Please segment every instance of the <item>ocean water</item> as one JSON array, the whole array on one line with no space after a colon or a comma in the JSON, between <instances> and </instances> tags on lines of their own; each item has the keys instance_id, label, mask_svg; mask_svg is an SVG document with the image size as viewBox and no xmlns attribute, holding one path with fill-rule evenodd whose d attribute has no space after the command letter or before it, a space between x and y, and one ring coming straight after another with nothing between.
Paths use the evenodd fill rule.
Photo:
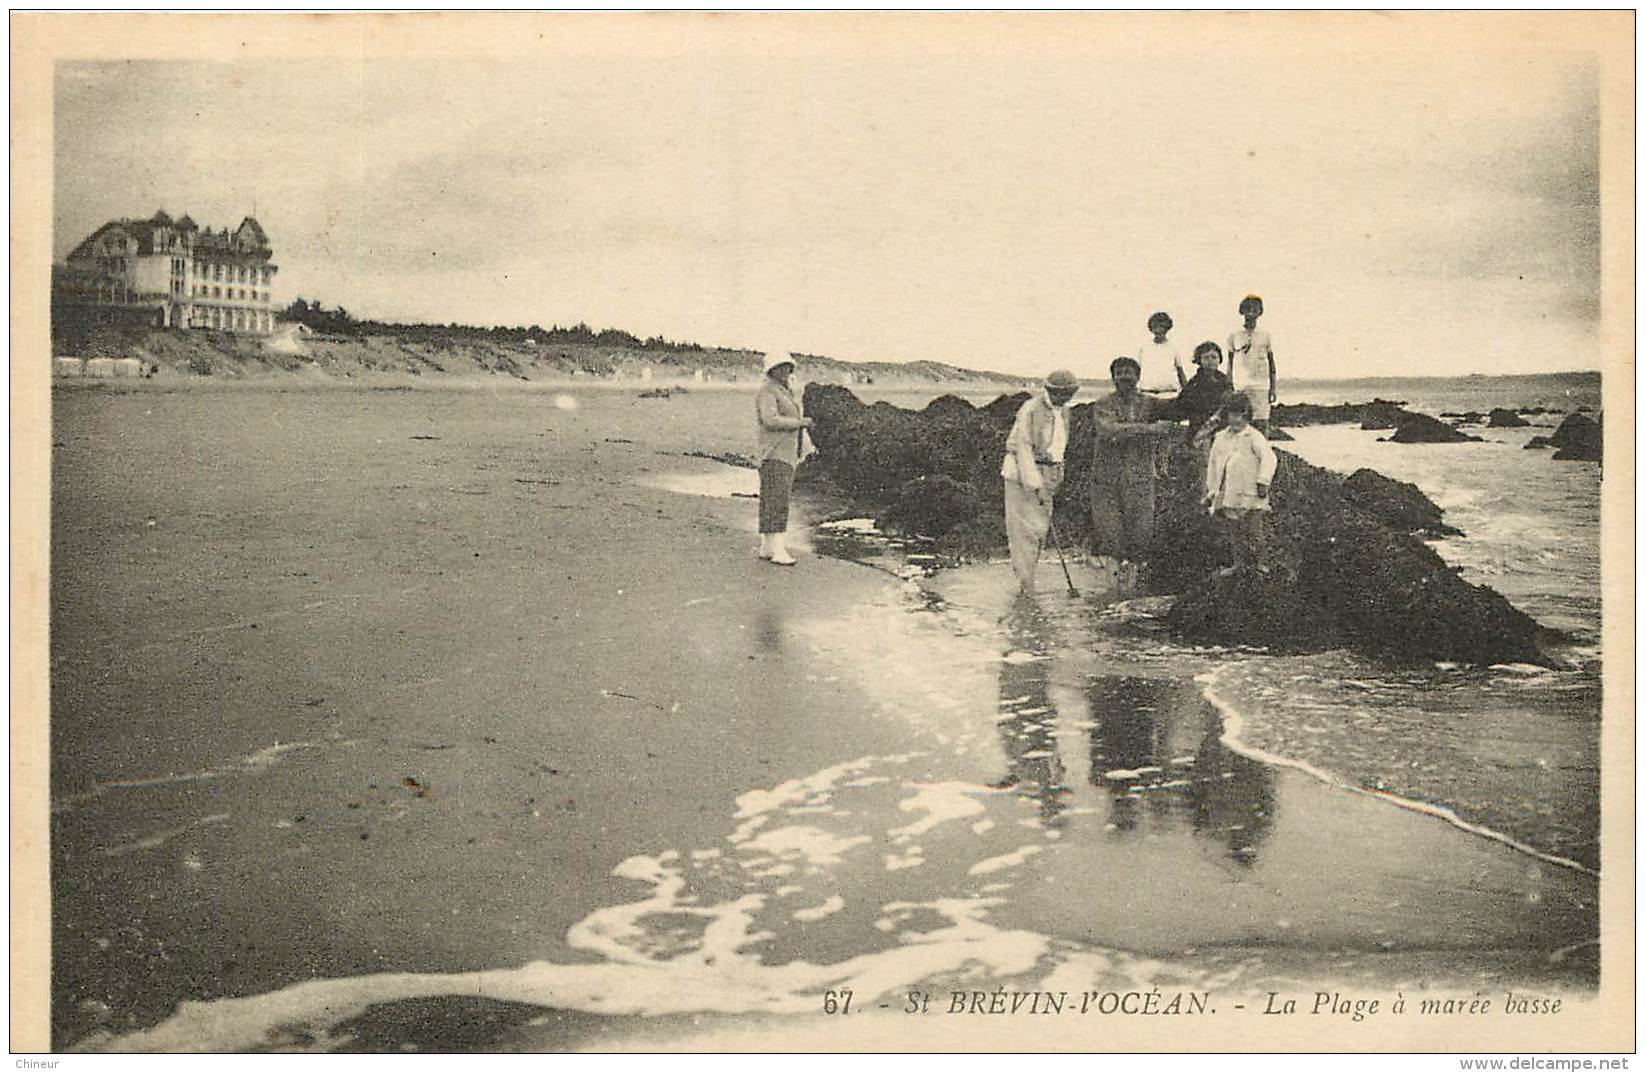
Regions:
<instances>
[{"instance_id":1,"label":"ocean water","mask_svg":"<svg viewBox=\"0 0 1645 1073\"><path fill-rule=\"evenodd\" d=\"M1548 435L1569 412L1602 412L1601 378L1597 372L1503 377L1396 378L1281 382L1281 401L1328 404L1392 398L1426 414L1538 407L1560 412L1528 416L1534 427L1514 429L1467 428L1485 443L1404 446L1380 441L1389 434L1340 425L1291 429L1295 442L1283 445L1308 461L1345 474L1364 466L1421 488L1464 533L1430 545L1468 581L1493 588L1564 639L1550 650L1568 669L1553 671L1527 666L1476 669L1442 665L1397 670L1342 652L1304 657L1230 653L1199 669L1200 656L1156 640L1140 645L1092 635L1086 643L1113 651L1131 644L1127 658L1144 667L1194 667L1208 690L1233 713L1247 745L1353 785L1436 809L1551 857L1597 868L1601 658L1600 465L1553 461L1551 452L1523 449L1533 435ZM985 568L968 567L934 584L962 606L998 602L998 580L981 580Z\"/></svg>"},{"instance_id":2,"label":"ocean water","mask_svg":"<svg viewBox=\"0 0 1645 1073\"><path fill-rule=\"evenodd\" d=\"M1244 744L1356 786L1434 808L1550 857L1598 867L1601 679L1600 465L1552 461L1552 452L1523 449L1532 435L1547 435L1563 414L1530 416L1539 427L1510 429L1468 428L1485 442L1449 445L1401 445L1381 441L1389 434L1340 425L1291 429L1295 442L1280 445L1315 464L1346 474L1364 466L1421 488L1464 534L1430 543L1470 583L1488 586L1565 639L1549 649L1567 668L1553 671L1531 666L1391 668L1344 652L1285 657L1256 653L1226 655L1200 674L1203 684L1236 717ZM1332 403L1392 397L1426 413L1487 411L1494 406L1600 410L1598 373L1527 377L1416 379L1300 383L1281 392L1286 401ZM1143 663L1197 665L1199 658L1160 641L1133 654Z\"/></svg>"},{"instance_id":3,"label":"ocean water","mask_svg":"<svg viewBox=\"0 0 1645 1073\"><path fill-rule=\"evenodd\" d=\"M869 1022L883 1003L898 1042L954 1043L964 1023L897 1016L908 991L1008 987L1091 997L1154 987L1182 1003L1349 983L1369 989L1469 993L1483 986L1583 994L1596 978L1600 700L1599 467L1521 449L1532 430L1486 430L1487 444L1400 446L1351 428L1301 429L1291 450L1344 473L1364 465L1422 486L1465 534L1433 545L1470 580L1490 585L1567 638L1557 651L1568 667L1389 667L1342 652L1286 657L1247 649L1178 646L1159 632L1160 600L1112 601L1089 562L1070 563L1079 594L1068 595L1054 559L1042 563L1038 600L1014 602L1009 565L999 561L938 570L920 550L877 539L862 522L816 530L810 545L902 576L876 604L828 608L786 624L798 674L871 683L878 711L908 742L891 756L844 750L830 765L752 790L710 818L694 844L639 846L611 878L612 902L579 922L567 937L583 961L502 966L468 974L397 973L300 983L269 994L191 1004L145 1032L81 1041L89 1049L349 1049L369 1037L371 1020L422 1001L463 999L627 1020L630 1046L668 1042L785 1019L823 1029L823 996L851 992ZM727 480L657 481L683 495L746 494L747 473L728 470ZM557 1045L539 1014L503 1043L522 1050ZM1487 384L1474 397L1436 391L1431 409L1486 409ZM1116 1021L1078 1013L1095 1046L1111 1041ZM1376 393L1417 402L1415 390L1320 396L1318 401L1358 401Z\"/></svg>"},{"instance_id":4,"label":"ocean water","mask_svg":"<svg viewBox=\"0 0 1645 1073\"><path fill-rule=\"evenodd\" d=\"M1410 409L1435 415L1448 412L1488 411L1493 408L1541 408L1572 412L1583 406L1598 412L1602 408L1601 376L1597 371L1514 376L1412 377L1345 380L1319 379L1298 380L1280 379L1280 401L1284 403L1321 403L1364 402L1376 398L1404 401ZM1557 417L1543 416L1528 419L1557 423Z\"/></svg>"},{"instance_id":5,"label":"ocean water","mask_svg":"<svg viewBox=\"0 0 1645 1073\"><path fill-rule=\"evenodd\" d=\"M1526 441L1547 429L1469 429L1486 442L1450 445L1397 445L1348 425L1296 429L1290 449L1313 463L1345 473L1363 465L1422 488L1464 535L1430 543L1468 581L1494 588L1539 622L1562 632L1567 640L1551 649L1570 669L1551 671L1530 667L1462 668L1442 666L1402 673L1367 665L1347 655L1248 661L1219 672L1219 689L1248 713L1247 734L1266 748L1331 767L1352 781L1433 802L1559 856L1597 867L1601 652L1600 515L1601 467L1596 463L1554 462L1550 452L1524 450ZM1387 393L1427 412L1487 410L1492 406L1600 407L1598 375L1393 382ZM1559 414L1530 419L1556 426Z\"/></svg>"}]
</instances>

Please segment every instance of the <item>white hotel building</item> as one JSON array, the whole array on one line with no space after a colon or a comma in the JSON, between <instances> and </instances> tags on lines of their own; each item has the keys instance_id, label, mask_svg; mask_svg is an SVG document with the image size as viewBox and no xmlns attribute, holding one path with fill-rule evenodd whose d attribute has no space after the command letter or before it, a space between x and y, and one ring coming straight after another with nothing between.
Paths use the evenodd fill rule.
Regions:
<instances>
[{"instance_id":1,"label":"white hotel building","mask_svg":"<svg viewBox=\"0 0 1645 1073\"><path fill-rule=\"evenodd\" d=\"M265 335L273 330L272 281L277 270L265 232L254 218L247 216L233 232L201 229L186 215L174 222L163 210L144 220L121 219L106 223L77 246L53 272L54 305L96 319L146 322L157 327L204 328Z\"/></svg>"}]
</instances>

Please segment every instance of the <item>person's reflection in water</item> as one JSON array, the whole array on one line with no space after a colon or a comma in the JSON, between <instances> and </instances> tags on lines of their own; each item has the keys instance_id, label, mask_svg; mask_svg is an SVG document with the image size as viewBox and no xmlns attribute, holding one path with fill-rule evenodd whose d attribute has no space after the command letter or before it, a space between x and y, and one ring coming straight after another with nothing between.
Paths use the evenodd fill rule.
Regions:
<instances>
[{"instance_id":1,"label":"person's reflection in water","mask_svg":"<svg viewBox=\"0 0 1645 1073\"><path fill-rule=\"evenodd\" d=\"M786 626L783 612L768 606L762 606L757 613L754 625L754 642L761 651L780 655L784 650Z\"/></svg>"},{"instance_id":2,"label":"person's reflection in water","mask_svg":"<svg viewBox=\"0 0 1645 1073\"><path fill-rule=\"evenodd\" d=\"M1249 866L1256 861L1258 847L1272 828L1275 801L1272 776L1266 766L1255 760L1228 750L1221 742L1221 719L1207 703L1208 718L1204 738L1197 756L1195 776L1187 792L1193 807L1193 822L1196 832L1227 842L1230 855L1238 863Z\"/></svg>"},{"instance_id":3,"label":"person's reflection in water","mask_svg":"<svg viewBox=\"0 0 1645 1073\"><path fill-rule=\"evenodd\" d=\"M1165 824L1187 820L1196 832L1225 843L1233 860L1248 865L1256 860L1256 848L1272 825L1273 791L1271 775L1263 765L1227 750L1220 742L1221 718L1191 682L1123 676L1096 676L1087 685L1087 701L1093 725L1091 733L1091 782L1111 793L1109 823L1120 832L1136 830L1145 812Z\"/></svg>"},{"instance_id":4,"label":"person's reflection in water","mask_svg":"<svg viewBox=\"0 0 1645 1073\"><path fill-rule=\"evenodd\" d=\"M1165 781L1166 762L1173 754L1169 747L1174 723L1167 696L1175 682L1128 676L1096 676L1087 685L1088 710L1092 721L1090 770L1093 784L1108 789L1111 795L1109 821L1117 830L1128 831L1138 827L1145 801L1150 812L1163 813L1170 809L1169 795L1160 792L1159 785Z\"/></svg>"},{"instance_id":5,"label":"person's reflection in water","mask_svg":"<svg viewBox=\"0 0 1645 1073\"><path fill-rule=\"evenodd\" d=\"M1049 693L1052 644L1044 616L1030 595L1019 596L1006 620L1006 650L1000 661L998 730L1010 773L993 785L998 789L1016 788L1021 795L1038 800L1041 821L1049 827L1061 826L1070 792L1055 736L1056 710Z\"/></svg>"}]
</instances>

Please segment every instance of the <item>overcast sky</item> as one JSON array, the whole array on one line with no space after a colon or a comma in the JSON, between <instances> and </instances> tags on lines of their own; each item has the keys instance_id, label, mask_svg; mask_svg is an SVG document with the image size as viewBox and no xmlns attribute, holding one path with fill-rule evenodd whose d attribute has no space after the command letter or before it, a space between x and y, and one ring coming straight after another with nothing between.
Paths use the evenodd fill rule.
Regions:
<instances>
[{"instance_id":1,"label":"overcast sky","mask_svg":"<svg viewBox=\"0 0 1645 1073\"><path fill-rule=\"evenodd\" d=\"M609 54L548 62L340 60L60 64L56 84L54 252L58 258L105 219L166 211L230 229L254 207L275 248L277 302L302 294L375 318L519 324L586 323L729 346L780 346L852 359L934 359L1022 373L1063 365L1097 376L1115 353L1135 352L1151 310L1169 309L1184 348L1237 327L1236 302L1249 290L1263 295L1283 377L1598 368L1598 82L1580 53L1481 57L1416 47L1277 54L1232 47L1142 51L1129 42L1074 55L627 57Z\"/></svg>"}]
</instances>

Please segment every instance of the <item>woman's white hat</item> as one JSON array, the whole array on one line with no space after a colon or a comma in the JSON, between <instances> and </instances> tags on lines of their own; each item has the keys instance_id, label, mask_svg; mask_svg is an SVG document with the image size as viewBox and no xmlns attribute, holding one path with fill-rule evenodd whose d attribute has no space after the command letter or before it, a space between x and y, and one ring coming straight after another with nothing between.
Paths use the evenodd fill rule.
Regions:
<instances>
[{"instance_id":1,"label":"woman's white hat","mask_svg":"<svg viewBox=\"0 0 1645 1073\"><path fill-rule=\"evenodd\" d=\"M762 372L767 375L776 367L783 364L798 365L790 352L785 350L773 350L765 352Z\"/></svg>"}]
</instances>

